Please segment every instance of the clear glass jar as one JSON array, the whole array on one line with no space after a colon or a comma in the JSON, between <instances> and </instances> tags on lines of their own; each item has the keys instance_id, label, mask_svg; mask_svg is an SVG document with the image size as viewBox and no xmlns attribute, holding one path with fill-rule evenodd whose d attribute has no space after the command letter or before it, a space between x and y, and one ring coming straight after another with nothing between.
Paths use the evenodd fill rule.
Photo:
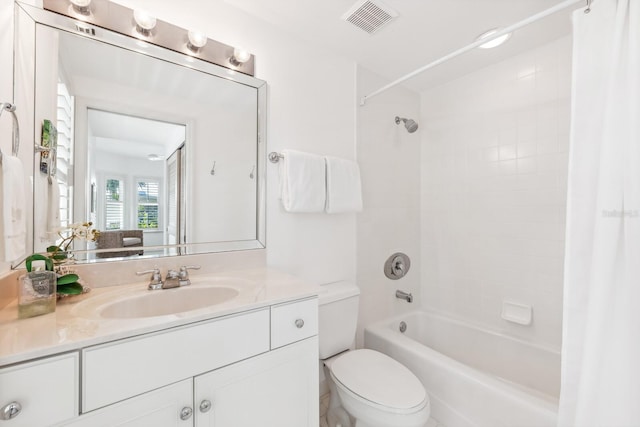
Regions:
<instances>
[{"instance_id":1,"label":"clear glass jar","mask_svg":"<svg viewBox=\"0 0 640 427\"><path fill-rule=\"evenodd\" d=\"M32 271L20 277L19 282L18 318L27 318L50 313L55 311L56 303L56 283L57 277L55 272L51 271Z\"/></svg>"}]
</instances>

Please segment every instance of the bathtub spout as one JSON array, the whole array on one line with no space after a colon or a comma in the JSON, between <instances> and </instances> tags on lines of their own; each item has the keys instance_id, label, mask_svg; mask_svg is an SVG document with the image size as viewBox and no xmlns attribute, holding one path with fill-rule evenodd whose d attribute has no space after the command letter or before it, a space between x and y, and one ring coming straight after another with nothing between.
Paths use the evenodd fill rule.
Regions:
<instances>
[{"instance_id":1,"label":"bathtub spout","mask_svg":"<svg viewBox=\"0 0 640 427\"><path fill-rule=\"evenodd\" d=\"M412 303L413 301L413 297L411 293L409 293L399 290L397 290L395 295L396 297L397 298L406 300L408 303Z\"/></svg>"}]
</instances>

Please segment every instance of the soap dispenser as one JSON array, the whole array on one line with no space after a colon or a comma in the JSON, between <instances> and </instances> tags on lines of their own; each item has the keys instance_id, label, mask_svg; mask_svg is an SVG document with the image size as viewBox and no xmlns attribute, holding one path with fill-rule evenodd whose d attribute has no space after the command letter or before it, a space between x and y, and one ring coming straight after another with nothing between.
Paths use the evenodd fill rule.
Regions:
<instances>
[{"instance_id":1,"label":"soap dispenser","mask_svg":"<svg viewBox=\"0 0 640 427\"><path fill-rule=\"evenodd\" d=\"M28 257L25 261L27 273L19 278L18 313L18 318L27 318L50 313L55 311L56 303L56 288L57 276L53 269L53 263L51 259L42 255L35 254ZM45 261L45 270L40 270L32 271L32 261Z\"/></svg>"}]
</instances>

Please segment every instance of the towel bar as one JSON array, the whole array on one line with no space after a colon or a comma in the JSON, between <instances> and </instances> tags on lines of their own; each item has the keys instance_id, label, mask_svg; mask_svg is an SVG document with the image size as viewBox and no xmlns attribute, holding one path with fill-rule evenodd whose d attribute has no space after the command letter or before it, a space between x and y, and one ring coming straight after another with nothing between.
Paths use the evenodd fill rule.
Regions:
<instances>
[{"instance_id":1,"label":"towel bar","mask_svg":"<svg viewBox=\"0 0 640 427\"><path fill-rule=\"evenodd\" d=\"M277 152L271 152L268 154L268 158L270 162L275 163L277 163L281 160L279 159L284 159L284 156L281 154Z\"/></svg>"}]
</instances>

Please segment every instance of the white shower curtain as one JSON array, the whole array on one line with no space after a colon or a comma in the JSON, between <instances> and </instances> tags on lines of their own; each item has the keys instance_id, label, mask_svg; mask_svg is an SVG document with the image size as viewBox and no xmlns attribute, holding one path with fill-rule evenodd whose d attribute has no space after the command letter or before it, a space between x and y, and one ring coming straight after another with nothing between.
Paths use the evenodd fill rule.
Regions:
<instances>
[{"instance_id":1,"label":"white shower curtain","mask_svg":"<svg viewBox=\"0 0 640 427\"><path fill-rule=\"evenodd\" d=\"M585 15L582 10L574 12L573 96L565 266L564 312L562 358L562 382L559 419L560 427L591 427L640 426L640 0L599 0L593 3L591 13Z\"/></svg>"}]
</instances>

